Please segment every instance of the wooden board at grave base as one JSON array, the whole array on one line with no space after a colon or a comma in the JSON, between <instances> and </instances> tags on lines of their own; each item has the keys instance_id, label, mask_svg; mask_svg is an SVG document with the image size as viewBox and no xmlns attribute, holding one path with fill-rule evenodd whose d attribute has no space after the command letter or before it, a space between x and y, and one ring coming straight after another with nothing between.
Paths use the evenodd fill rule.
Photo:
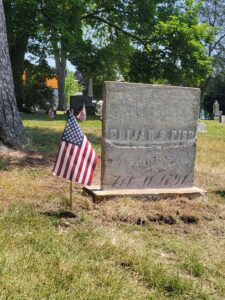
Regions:
<instances>
[{"instance_id":1,"label":"wooden board at grave base","mask_svg":"<svg viewBox=\"0 0 225 300\"><path fill-rule=\"evenodd\" d=\"M90 195L94 201L99 202L97 201L107 200L118 197L131 197L131 198L147 200L152 201L166 199L175 199L180 197L184 197L190 199L201 197L206 197L208 193L204 190L196 187L186 188L168 189L170 188L164 189L137 189L123 190L125 189L119 190L101 190L99 186L88 186L83 188L84 194Z\"/></svg>"}]
</instances>

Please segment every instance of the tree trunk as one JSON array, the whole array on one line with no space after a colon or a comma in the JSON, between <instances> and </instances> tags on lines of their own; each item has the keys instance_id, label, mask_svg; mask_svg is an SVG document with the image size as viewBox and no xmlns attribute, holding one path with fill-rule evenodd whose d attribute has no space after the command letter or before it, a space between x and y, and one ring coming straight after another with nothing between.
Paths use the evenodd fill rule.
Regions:
<instances>
[{"instance_id":1,"label":"tree trunk","mask_svg":"<svg viewBox=\"0 0 225 300\"><path fill-rule=\"evenodd\" d=\"M17 40L13 47L9 47L10 56L11 60L13 74L15 89L15 91L17 102L18 107L20 111L23 111L23 105L22 107L23 102L22 87L22 77L24 69L24 61L28 43L28 38L24 37L25 38Z\"/></svg>"},{"instance_id":2,"label":"tree trunk","mask_svg":"<svg viewBox=\"0 0 225 300\"><path fill-rule=\"evenodd\" d=\"M60 58L56 53L55 56L55 60L57 73L58 87L58 95L59 101L58 106L58 110L66 110L66 102L65 89L65 85L66 67L66 59L62 54Z\"/></svg>"},{"instance_id":3,"label":"tree trunk","mask_svg":"<svg viewBox=\"0 0 225 300\"><path fill-rule=\"evenodd\" d=\"M4 13L3 4L2 0L0 0L0 41L1 45L0 50L0 142L10 147L17 148L21 148L27 141L25 133L20 117L16 102L13 79L8 47L7 37L6 33L5 18Z\"/></svg>"}]
</instances>

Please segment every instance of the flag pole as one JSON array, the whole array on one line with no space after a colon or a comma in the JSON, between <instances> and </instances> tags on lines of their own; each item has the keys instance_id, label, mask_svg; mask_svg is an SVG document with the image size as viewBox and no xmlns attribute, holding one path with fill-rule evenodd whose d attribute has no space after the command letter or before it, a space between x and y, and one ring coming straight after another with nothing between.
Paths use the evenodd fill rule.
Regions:
<instances>
[{"instance_id":1,"label":"flag pole","mask_svg":"<svg viewBox=\"0 0 225 300\"><path fill-rule=\"evenodd\" d=\"M72 211L72 180L70 180L70 208Z\"/></svg>"}]
</instances>

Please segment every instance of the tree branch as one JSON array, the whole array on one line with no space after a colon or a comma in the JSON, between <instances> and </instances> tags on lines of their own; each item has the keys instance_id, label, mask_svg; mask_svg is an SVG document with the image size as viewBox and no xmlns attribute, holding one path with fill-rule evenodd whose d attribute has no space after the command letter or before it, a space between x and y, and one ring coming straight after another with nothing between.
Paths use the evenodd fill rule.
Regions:
<instances>
[{"instance_id":1,"label":"tree branch","mask_svg":"<svg viewBox=\"0 0 225 300\"><path fill-rule=\"evenodd\" d=\"M88 13L81 18L81 20L90 18L94 17L99 14L104 13L116 12L120 14L127 15L124 11L116 9L117 8L111 7L113 8L107 9L97 10L93 12L89 13Z\"/></svg>"},{"instance_id":2,"label":"tree branch","mask_svg":"<svg viewBox=\"0 0 225 300\"><path fill-rule=\"evenodd\" d=\"M225 39L225 33L214 43L213 48L214 49L215 49L217 45L221 42L224 37Z\"/></svg>"},{"instance_id":3,"label":"tree branch","mask_svg":"<svg viewBox=\"0 0 225 300\"><path fill-rule=\"evenodd\" d=\"M112 23L109 21L99 16L94 15L93 14L91 18L99 21L103 23L108 25L108 26L113 28L125 34L130 37L136 41L137 41L143 44L145 48L148 43L147 41L142 39L136 35L131 33L131 32L128 31L113 23Z\"/></svg>"}]
</instances>

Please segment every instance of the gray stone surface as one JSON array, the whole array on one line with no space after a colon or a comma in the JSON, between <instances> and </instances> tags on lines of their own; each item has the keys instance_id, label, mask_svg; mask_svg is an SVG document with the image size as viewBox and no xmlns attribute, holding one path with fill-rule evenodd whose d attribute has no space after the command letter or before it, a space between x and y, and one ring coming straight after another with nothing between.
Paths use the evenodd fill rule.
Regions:
<instances>
[{"instance_id":1,"label":"gray stone surface","mask_svg":"<svg viewBox=\"0 0 225 300\"><path fill-rule=\"evenodd\" d=\"M207 125L203 123L199 122L198 121L197 128L197 132L203 132L203 133L207 132Z\"/></svg>"},{"instance_id":2,"label":"gray stone surface","mask_svg":"<svg viewBox=\"0 0 225 300\"><path fill-rule=\"evenodd\" d=\"M132 189L169 188L193 187L193 182L196 141L196 136L197 122L199 110L199 89L157 85L110 82L105 82L104 87L103 128L101 190Z\"/></svg>"},{"instance_id":3,"label":"gray stone surface","mask_svg":"<svg viewBox=\"0 0 225 300\"><path fill-rule=\"evenodd\" d=\"M213 103L213 110L214 120L220 120L220 116L221 116L223 112L219 110L219 104L217 100Z\"/></svg>"},{"instance_id":4,"label":"gray stone surface","mask_svg":"<svg viewBox=\"0 0 225 300\"><path fill-rule=\"evenodd\" d=\"M220 123L225 123L225 115L221 115L220 118Z\"/></svg>"},{"instance_id":5,"label":"gray stone surface","mask_svg":"<svg viewBox=\"0 0 225 300\"><path fill-rule=\"evenodd\" d=\"M217 100L215 102L214 100L213 107L213 112L214 116L218 116L219 114L219 104Z\"/></svg>"}]
</instances>

